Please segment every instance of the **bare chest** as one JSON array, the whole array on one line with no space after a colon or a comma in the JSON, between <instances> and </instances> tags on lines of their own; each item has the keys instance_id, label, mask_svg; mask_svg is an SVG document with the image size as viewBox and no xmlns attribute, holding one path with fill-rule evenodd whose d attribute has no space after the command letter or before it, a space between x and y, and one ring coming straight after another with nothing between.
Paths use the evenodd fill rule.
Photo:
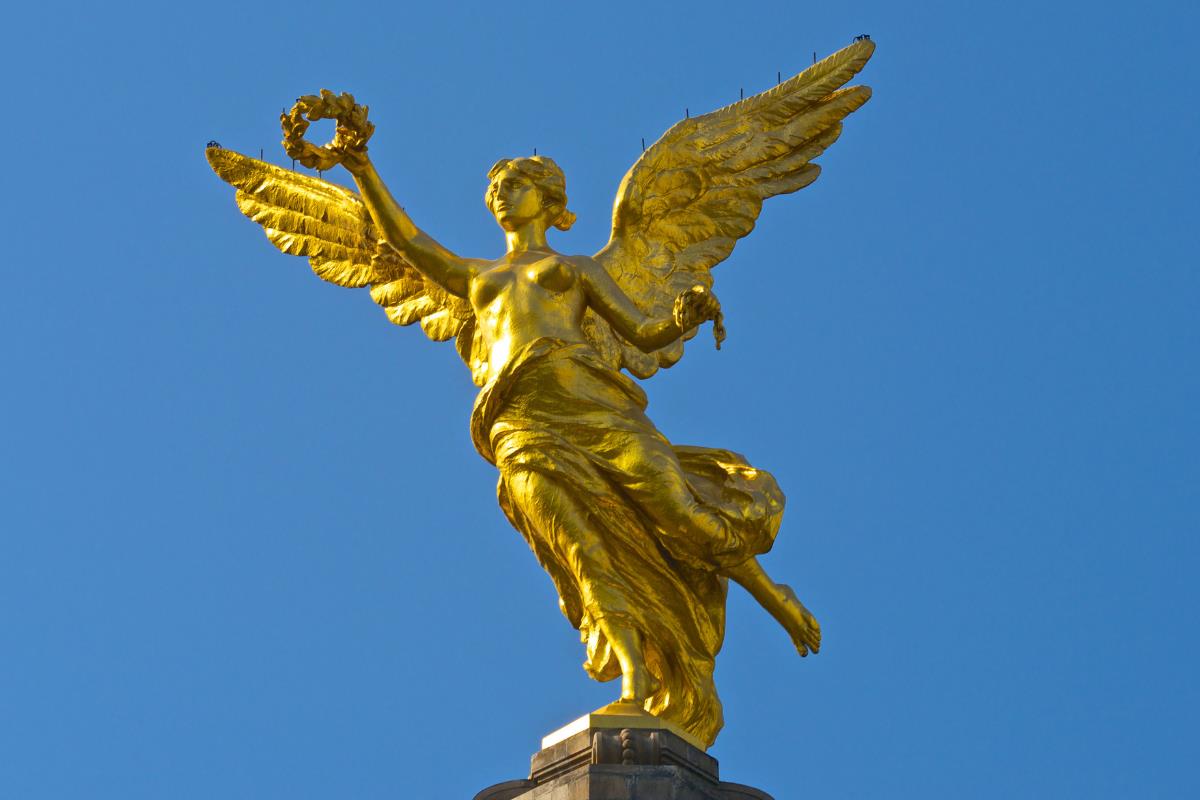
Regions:
<instances>
[{"instance_id":1,"label":"bare chest","mask_svg":"<svg viewBox=\"0 0 1200 800\"><path fill-rule=\"evenodd\" d=\"M470 283L470 300L477 311L506 298L534 299L542 297L548 300L575 288L577 276L574 267L560 256L556 255L538 259L519 260L509 263L502 262L476 275Z\"/></svg>"}]
</instances>

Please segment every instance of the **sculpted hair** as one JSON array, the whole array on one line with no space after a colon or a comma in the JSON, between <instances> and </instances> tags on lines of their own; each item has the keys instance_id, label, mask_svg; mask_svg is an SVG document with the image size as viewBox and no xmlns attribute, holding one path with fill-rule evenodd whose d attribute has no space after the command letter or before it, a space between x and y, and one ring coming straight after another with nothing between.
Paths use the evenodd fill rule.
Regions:
<instances>
[{"instance_id":1,"label":"sculpted hair","mask_svg":"<svg viewBox=\"0 0 1200 800\"><path fill-rule=\"evenodd\" d=\"M489 184L503 169L510 169L531 181L539 189L546 207L551 211L550 225L564 231L568 230L574 223L576 215L567 209L567 198L565 190L565 173L552 159L542 156L500 159L488 172Z\"/></svg>"}]
</instances>

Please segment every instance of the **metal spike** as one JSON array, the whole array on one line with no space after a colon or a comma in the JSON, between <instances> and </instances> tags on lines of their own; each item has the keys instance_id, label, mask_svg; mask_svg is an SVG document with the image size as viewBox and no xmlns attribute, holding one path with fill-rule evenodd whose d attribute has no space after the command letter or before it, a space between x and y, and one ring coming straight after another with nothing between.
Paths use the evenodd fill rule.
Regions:
<instances>
[{"instance_id":1,"label":"metal spike","mask_svg":"<svg viewBox=\"0 0 1200 800\"><path fill-rule=\"evenodd\" d=\"M777 70L777 84L778 86L781 82L781 72Z\"/></svg>"},{"instance_id":2,"label":"metal spike","mask_svg":"<svg viewBox=\"0 0 1200 800\"><path fill-rule=\"evenodd\" d=\"M740 87L739 90L739 98L740 100L744 100L744 89Z\"/></svg>"},{"instance_id":3,"label":"metal spike","mask_svg":"<svg viewBox=\"0 0 1200 800\"><path fill-rule=\"evenodd\" d=\"M646 148L644 138L643 136L641 139L641 144L643 153L645 152Z\"/></svg>"}]
</instances>

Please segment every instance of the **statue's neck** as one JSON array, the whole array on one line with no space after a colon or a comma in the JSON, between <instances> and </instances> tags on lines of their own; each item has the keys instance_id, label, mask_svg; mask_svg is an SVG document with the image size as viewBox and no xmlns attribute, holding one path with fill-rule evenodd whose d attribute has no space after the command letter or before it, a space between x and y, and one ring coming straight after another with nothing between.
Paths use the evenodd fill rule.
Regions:
<instances>
[{"instance_id":1,"label":"statue's neck","mask_svg":"<svg viewBox=\"0 0 1200 800\"><path fill-rule=\"evenodd\" d=\"M544 226L536 222L531 222L511 231L506 231L506 239L507 251L509 255L519 255L529 250L549 250Z\"/></svg>"}]
</instances>

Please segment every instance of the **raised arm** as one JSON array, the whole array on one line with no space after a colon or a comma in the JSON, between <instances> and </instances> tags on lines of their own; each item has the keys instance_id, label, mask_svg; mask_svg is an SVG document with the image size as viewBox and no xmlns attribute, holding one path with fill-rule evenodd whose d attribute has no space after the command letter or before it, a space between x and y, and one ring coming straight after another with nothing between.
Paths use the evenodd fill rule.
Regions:
<instances>
[{"instance_id":1,"label":"raised arm","mask_svg":"<svg viewBox=\"0 0 1200 800\"><path fill-rule=\"evenodd\" d=\"M336 94L323 88L319 95L306 95L298 98L291 111L280 115L284 149L293 158L312 169L327 170L340 163L353 175L371 217L386 241L403 255L417 270L452 294L466 298L472 273L482 261L461 258L438 243L418 228L390 194L368 157L367 144L376 127L367 119L367 107L356 103L349 93ZM319 119L335 119L337 123L334 139L327 145L319 147L303 138L311 122Z\"/></svg>"},{"instance_id":2,"label":"raised arm","mask_svg":"<svg viewBox=\"0 0 1200 800\"><path fill-rule=\"evenodd\" d=\"M715 319L720 312L720 307L714 295L699 285L683 293L684 319L682 329L673 317L653 318L643 313L600 264L589 258L578 258L577 264L584 283L589 305L623 337L643 351L648 353L666 346L680 338L686 330L690 330L705 321Z\"/></svg>"},{"instance_id":3,"label":"raised arm","mask_svg":"<svg viewBox=\"0 0 1200 800\"><path fill-rule=\"evenodd\" d=\"M353 176L372 218L388 243L402 253L418 270L453 294L463 297L467 296L470 280L479 261L458 256L421 231L394 199L364 152L352 161L348 158L342 162Z\"/></svg>"}]
</instances>

